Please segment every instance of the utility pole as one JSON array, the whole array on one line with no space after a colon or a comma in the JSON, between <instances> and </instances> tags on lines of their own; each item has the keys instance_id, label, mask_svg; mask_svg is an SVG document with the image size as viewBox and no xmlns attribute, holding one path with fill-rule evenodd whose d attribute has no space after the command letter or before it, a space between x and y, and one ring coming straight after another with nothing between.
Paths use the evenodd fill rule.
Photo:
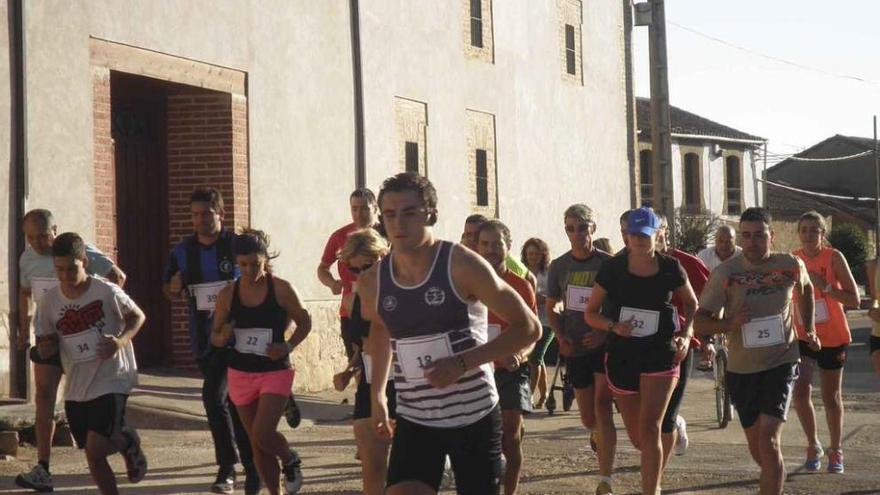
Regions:
<instances>
[{"instance_id":1,"label":"utility pole","mask_svg":"<svg viewBox=\"0 0 880 495\"><path fill-rule=\"evenodd\" d=\"M659 205L659 210L667 217L669 224L668 235L671 245L675 246L675 219L672 172L671 131L669 102L668 69L666 43L666 33L664 0L650 0L649 49L650 68L652 161L654 165L655 176L660 178L659 188L655 188L655 204Z\"/></svg>"},{"instance_id":2,"label":"utility pole","mask_svg":"<svg viewBox=\"0 0 880 495\"><path fill-rule=\"evenodd\" d=\"M878 148L878 140L877 117L876 114L873 119L874 150L873 150L875 165L875 178L876 182L875 199L876 212L877 216L875 227L875 234L874 238L875 244L875 256L878 262L880 262L880 148Z\"/></svg>"}]
</instances>

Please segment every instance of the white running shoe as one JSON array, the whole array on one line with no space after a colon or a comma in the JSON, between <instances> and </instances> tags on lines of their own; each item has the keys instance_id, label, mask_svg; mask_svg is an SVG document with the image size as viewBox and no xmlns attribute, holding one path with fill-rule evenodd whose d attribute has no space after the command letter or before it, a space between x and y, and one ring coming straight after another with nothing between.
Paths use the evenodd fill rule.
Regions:
<instances>
[{"instance_id":1,"label":"white running shoe","mask_svg":"<svg viewBox=\"0 0 880 495\"><path fill-rule=\"evenodd\" d=\"M689 440L687 434L687 425L685 419L679 415L676 418L676 428L677 440L674 453L678 456L684 455L689 445Z\"/></svg>"}]
</instances>

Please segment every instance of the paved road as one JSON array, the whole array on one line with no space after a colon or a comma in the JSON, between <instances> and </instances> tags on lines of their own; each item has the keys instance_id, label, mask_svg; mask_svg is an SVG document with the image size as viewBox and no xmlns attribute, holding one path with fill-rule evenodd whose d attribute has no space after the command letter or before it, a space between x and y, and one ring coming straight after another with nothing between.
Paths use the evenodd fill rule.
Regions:
<instances>
[{"instance_id":1,"label":"paved road","mask_svg":"<svg viewBox=\"0 0 880 495\"><path fill-rule=\"evenodd\" d=\"M197 378L168 370L143 373L141 387L131 396L129 418L141 431L151 468L146 480L137 485L121 484L123 494L205 494L215 472L209 434L202 416ZM783 445L789 475L786 494L880 494L880 379L873 375L867 356L867 320L859 315L852 318L855 339L844 382L847 413L844 444L847 473L843 475L809 474L801 472L805 441L795 417L785 427ZM682 410L688 421L691 446L685 456L673 458L664 481L665 494L744 494L756 492L757 471L747 453L743 433L736 422L719 431L714 424L714 396L710 376L697 374L692 380ZM353 440L347 417L351 408L339 404L346 395L333 392L300 397L306 420L297 431L283 430L304 460L305 485L302 493L325 494L359 494L359 464L355 461ZM591 494L595 486L596 461L574 411L550 416L542 412L527 419L525 446L526 456L521 494ZM82 454L69 447L55 449L52 462L58 493L94 494ZM615 479L616 493L637 493L639 478L638 453L631 446L620 430ZM25 493L15 488L11 477L34 462L35 450L25 446L16 460L0 462L0 493ZM827 430L822 424L823 412L817 395L821 435L827 444ZM111 462L122 473L122 461L117 456Z\"/></svg>"}]
</instances>

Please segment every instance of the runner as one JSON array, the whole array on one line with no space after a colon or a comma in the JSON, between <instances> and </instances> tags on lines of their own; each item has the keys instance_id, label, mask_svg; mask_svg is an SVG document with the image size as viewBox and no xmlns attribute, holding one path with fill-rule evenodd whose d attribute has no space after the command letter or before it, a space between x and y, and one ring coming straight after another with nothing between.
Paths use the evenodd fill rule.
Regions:
<instances>
[{"instance_id":1,"label":"runner","mask_svg":"<svg viewBox=\"0 0 880 495\"><path fill-rule=\"evenodd\" d=\"M334 377L334 383L339 391L344 390L353 376L358 375L359 379L355 399L353 428L362 470L363 492L369 495L382 495L385 489L390 443L376 434L371 417L370 375L372 362L368 353L370 322L362 317L360 298L356 293L347 312L351 315L351 326L361 352L356 353L348 364L347 369ZM339 256L340 261L345 262L356 278L376 263L389 252L388 242L373 229L362 229L349 234ZM386 385L386 394L390 418L396 418L396 393L393 380L389 380Z\"/></svg>"},{"instance_id":2,"label":"runner","mask_svg":"<svg viewBox=\"0 0 880 495\"><path fill-rule=\"evenodd\" d=\"M529 346L521 351L494 361L495 370L494 375L499 394L502 417L502 451L505 459L504 488L504 495L514 495L517 491L523 459L522 446L522 437L524 433L523 415L532 412L529 366L527 358L533 346ZM477 234L479 254L492 266L499 277L517 292L533 313L537 312L535 292L531 284L508 269L505 263L512 241L508 227L499 220L490 220L482 224ZM491 311L488 320L489 341L508 330L508 323Z\"/></svg>"},{"instance_id":3,"label":"runner","mask_svg":"<svg viewBox=\"0 0 880 495\"><path fill-rule=\"evenodd\" d=\"M65 411L71 433L79 449L85 450L91 476L99 491L105 495L118 494L116 478L106 458L118 451L125 460L128 479L133 483L141 481L147 473L147 463L137 432L125 423L125 405L130 391L137 382L137 370L132 340L146 320L143 312L118 286L87 274L88 259L83 239L75 233L65 233L58 236L52 244L52 254L59 285L45 293L40 301L39 322L36 330L39 354L44 360L58 354L66 374L65 387Z\"/></svg>"},{"instance_id":4,"label":"runner","mask_svg":"<svg viewBox=\"0 0 880 495\"><path fill-rule=\"evenodd\" d=\"M38 303L45 292L58 285L51 249L58 230L51 211L43 209L30 210L24 217L22 226L28 245L19 259L20 284L19 293L19 323L17 337L18 349L25 350L30 344L31 302ZM34 364L35 400L35 429L38 462L30 471L19 474L15 480L18 486L39 491L52 491L54 486L50 470L50 457L55 428L54 416L58 386L63 372L58 354L47 360L41 359L36 347L31 347L29 354L30 359ZM125 274L107 257L93 246L85 244L86 254L89 261L86 266L88 275L99 275L122 287L125 281ZM39 316L35 313L32 321L39 322Z\"/></svg>"},{"instance_id":5,"label":"runner","mask_svg":"<svg viewBox=\"0 0 880 495\"><path fill-rule=\"evenodd\" d=\"M426 178L412 173L402 173L385 180L379 200L383 221L394 250L375 267L362 275L358 288L365 317L371 321L370 344L373 363L371 382L373 423L381 435L393 438L389 466L387 494L433 494L438 491L446 455L450 456L459 494L492 495L500 493L501 416L490 362L522 350L539 338L541 325L512 288L501 282L487 263L470 250L433 238L432 227L438 218L436 190ZM398 401L396 424L390 421L385 389L392 361ZM487 344L487 308L511 325L508 330Z\"/></svg>"},{"instance_id":6,"label":"runner","mask_svg":"<svg viewBox=\"0 0 880 495\"><path fill-rule=\"evenodd\" d=\"M841 439L844 412L841 394L842 377L849 344L852 340L843 306L859 309L860 300L857 286L846 260L842 254L825 243L826 228L824 218L814 210L801 215L798 222L798 234L802 247L793 252L806 266L814 291L815 309L814 324L823 348L816 353L809 347L802 323L796 318L801 359L798 378L794 386L793 403L808 442L804 467L807 471L815 472L820 469L823 450L817 436L816 416L811 396L814 371L818 364L823 403L830 436L827 471L831 473L844 473Z\"/></svg>"},{"instance_id":7,"label":"runner","mask_svg":"<svg viewBox=\"0 0 880 495\"><path fill-rule=\"evenodd\" d=\"M606 261L598 273L586 311L586 320L594 328L609 332L606 359L607 379L623 418L629 436L634 446L641 451L642 494L659 493L663 471L663 448L661 440L661 424L679 375L679 365L686 355L692 334L692 321L696 306L696 300L686 275L677 260L658 251L657 233L661 226L659 219L650 208L638 208L628 215L626 252ZM671 302L674 295L680 298L684 309L682 313L684 324L680 324L677 312Z\"/></svg>"},{"instance_id":8,"label":"runner","mask_svg":"<svg viewBox=\"0 0 880 495\"><path fill-rule=\"evenodd\" d=\"M679 413L685 389L691 373L694 349L702 348L701 342L694 336L690 341L690 346L685 358L681 361L678 381L672 395L661 425L662 440L664 451L664 470L673 451L677 455L683 455L688 447L687 424L685 420ZM710 271L699 258L673 247L668 241L668 222L665 215L658 215L661 225L657 233L657 239L658 251L676 259L685 271L689 282L697 298L701 294L709 277ZM684 316L686 309L681 298L675 295L672 301L679 316L679 328L685 328Z\"/></svg>"},{"instance_id":9,"label":"runner","mask_svg":"<svg viewBox=\"0 0 880 495\"><path fill-rule=\"evenodd\" d=\"M716 230L714 238L714 245L705 248L699 252L697 256L706 266L711 271L713 270L723 262L733 257L741 255L742 248L736 245L736 231L732 226L726 225L722 225Z\"/></svg>"},{"instance_id":10,"label":"runner","mask_svg":"<svg viewBox=\"0 0 880 495\"><path fill-rule=\"evenodd\" d=\"M542 335L529 357L530 373L530 389L533 393L538 391L538 401L533 408L539 410L543 408L548 396L548 379L545 358L547 351L554 339L554 335L548 321L545 300L547 289L547 272L549 267L550 257L549 248L545 242L538 238L530 238L522 245L521 260L537 280L536 291L538 314L542 327Z\"/></svg>"},{"instance_id":11,"label":"runner","mask_svg":"<svg viewBox=\"0 0 880 495\"><path fill-rule=\"evenodd\" d=\"M461 244L467 247L477 253L477 233L481 225L490 219L481 214L472 214L466 218L461 237ZM508 269L518 276L527 280L532 284L533 288L536 287L537 281L525 265L525 264L509 253L505 261Z\"/></svg>"},{"instance_id":12,"label":"runner","mask_svg":"<svg viewBox=\"0 0 880 495\"><path fill-rule=\"evenodd\" d=\"M343 299L350 298L353 291L353 283L356 277L350 272L346 263L338 259L338 253L342 248L348 235L356 230L372 227L376 225L378 212L374 193L369 188L358 188L350 194L349 203L352 222L340 228L331 234L326 244L319 264L317 268L317 277L322 284L331 290L334 295L341 295ZM351 359L355 352L356 341L350 327L350 317L345 304L341 304L339 311L341 335L345 348L347 358ZM333 263L337 263L338 279L331 274L330 269Z\"/></svg>"},{"instance_id":13,"label":"runner","mask_svg":"<svg viewBox=\"0 0 880 495\"><path fill-rule=\"evenodd\" d=\"M222 227L224 212L222 195L216 188L196 188L190 196L190 211L194 234L183 239L174 249L169 258L164 277L163 291L169 299L184 297L188 305L191 349L203 378L202 399L213 441L218 472L210 491L214 493L233 493L236 478L235 465L240 459L245 471L245 494L254 495L260 491L260 479L253 462L253 455L247 434L235 409L229 407L227 377L229 349L217 349L209 344L217 293L240 275L234 259L235 233Z\"/></svg>"},{"instance_id":14,"label":"runner","mask_svg":"<svg viewBox=\"0 0 880 495\"><path fill-rule=\"evenodd\" d=\"M230 398L236 408L251 441L256 466L262 479L271 495L279 494L280 472L284 472L284 494L289 495L298 493L302 485L301 462L296 452L290 449L286 440L276 429L286 404L293 383L294 375L289 355L307 336L312 328L310 314L303 308L296 291L289 282L272 274L270 261L278 255L269 253L269 240L264 232L256 230L246 230L235 240L235 258L242 275L236 282L223 288L217 296L216 311L211 338L212 345L224 350L234 335L234 346L230 351L228 375ZM289 339L285 336L292 320L296 328Z\"/></svg>"},{"instance_id":15,"label":"runner","mask_svg":"<svg viewBox=\"0 0 880 495\"><path fill-rule=\"evenodd\" d=\"M549 322L559 344L559 352L565 359L565 367L573 385L582 423L587 430L591 445L595 445L599 463L599 483L596 489L596 495L612 494L612 480L613 464L616 447L616 433L613 421L612 399L605 373L605 333L593 331L585 320L584 315L600 267L611 255L593 248L592 237L596 227L592 209L583 204L574 204L566 210L563 217L565 230L571 249L551 262L548 277L547 295L545 305ZM561 301L564 309L561 315L556 308Z\"/></svg>"},{"instance_id":16,"label":"runner","mask_svg":"<svg viewBox=\"0 0 880 495\"><path fill-rule=\"evenodd\" d=\"M790 254L770 252L773 234L770 227L771 217L765 209L754 207L745 210L740 217L739 231L743 254L722 264L713 271L701 297L701 307L694 318L699 335L709 335L720 332L728 333L729 353L727 385L745 433L750 453L760 468L760 495L782 494L785 474L781 443L782 426L786 419L794 382L797 378L799 354L793 315L793 295L799 299L798 307L813 351L820 348L813 321L813 288L803 261ZM723 310L723 320L713 316Z\"/></svg>"}]
</instances>

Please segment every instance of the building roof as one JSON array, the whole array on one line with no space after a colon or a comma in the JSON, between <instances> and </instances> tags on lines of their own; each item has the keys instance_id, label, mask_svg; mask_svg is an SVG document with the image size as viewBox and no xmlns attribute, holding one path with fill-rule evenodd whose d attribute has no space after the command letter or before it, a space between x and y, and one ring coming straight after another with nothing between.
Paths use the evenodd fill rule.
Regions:
<instances>
[{"instance_id":1,"label":"building roof","mask_svg":"<svg viewBox=\"0 0 880 495\"><path fill-rule=\"evenodd\" d=\"M725 139L731 139L751 141L765 141L764 138L746 133L697 115L674 106L670 105L671 132L674 134L700 136L710 136ZM651 130L650 107L650 98L637 97L637 124L639 132L643 135L650 135Z\"/></svg>"},{"instance_id":2,"label":"building roof","mask_svg":"<svg viewBox=\"0 0 880 495\"><path fill-rule=\"evenodd\" d=\"M791 190L768 182L767 187L767 206L775 219L782 219L793 220L798 218L806 211L814 210L825 216L843 213L854 217L867 224L872 224L876 217L876 210L873 202L823 197Z\"/></svg>"}]
</instances>

